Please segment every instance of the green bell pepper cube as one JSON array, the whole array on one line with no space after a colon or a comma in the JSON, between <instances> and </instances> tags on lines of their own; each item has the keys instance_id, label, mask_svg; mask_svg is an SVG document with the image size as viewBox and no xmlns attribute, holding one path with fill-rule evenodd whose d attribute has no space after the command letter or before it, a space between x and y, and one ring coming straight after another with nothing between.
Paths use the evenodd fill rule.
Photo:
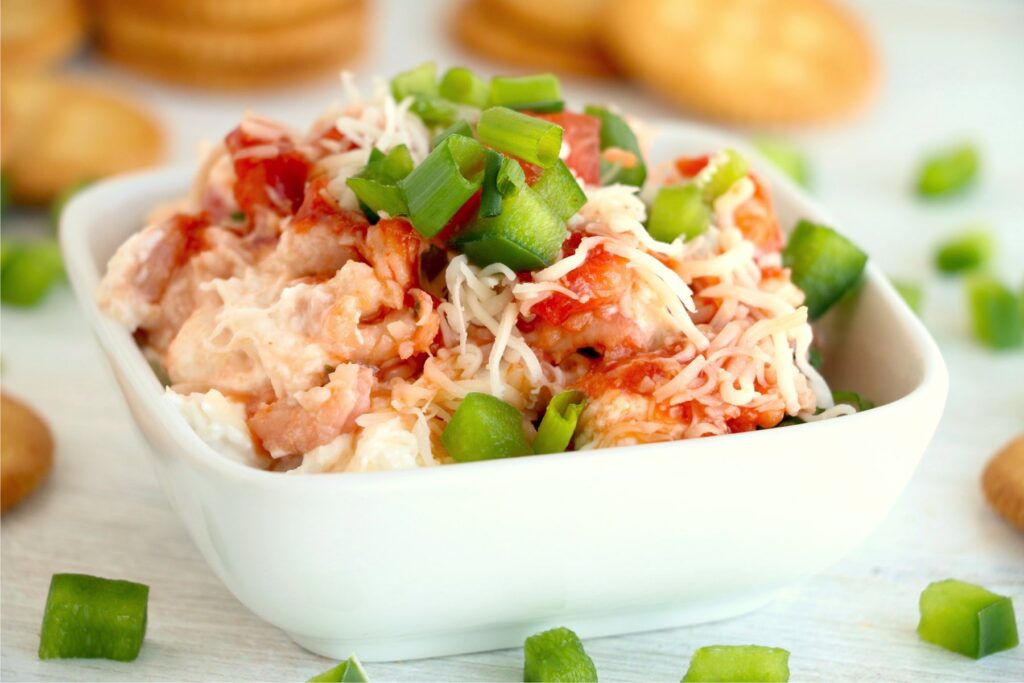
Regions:
<instances>
[{"instance_id":1,"label":"green bell pepper cube","mask_svg":"<svg viewBox=\"0 0 1024 683\"><path fill-rule=\"evenodd\" d=\"M974 146L968 143L964 143L939 150L925 159L918 170L917 191L922 197L931 198L945 197L961 192L973 183L977 177L979 165L979 155Z\"/></svg>"},{"instance_id":2,"label":"green bell pepper cube","mask_svg":"<svg viewBox=\"0 0 1024 683\"><path fill-rule=\"evenodd\" d=\"M801 220L792 233L783 251L783 264L792 269L792 280L805 294L809 317L813 320L822 315L859 281L867 261L866 254L844 237L828 227Z\"/></svg>"},{"instance_id":3,"label":"green bell pepper cube","mask_svg":"<svg viewBox=\"0 0 1024 683\"><path fill-rule=\"evenodd\" d=\"M739 646L725 646L719 645L699 648L692 656L688 670L682 679L683 682L765 682L770 683L789 681L789 652L784 649L753 645Z\"/></svg>"},{"instance_id":4,"label":"green bell pepper cube","mask_svg":"<svg viewBox=\"0 0 1024 683\"><path fill-rule=\"evenodd\" d=\"M1002 283L996 278L986 275L977 275L970 278L966 285L970 311L975 337L982 343L990 348L999 350L1017 348L1024 345L1024 312L1016 296Z\"/></svg>"},{"instance_id":5,"label":"green bell pepper cube","mask_svg":"<svg viewBox=\"0 0 1024 683\"><path fill-rule=\"evenodd\" d=\"M121 661L134 661L138 655L146 632L149 586L137 583L79 574L55 574L52 578L43 618L38 655L40 659L65 658L103 658Z\"/></svg>"},{"instance_id":6,"label":"green bell pepper cube","mask_svg":"<svg viewBox=\"0 0 1024 683\"><path fill-rule=\"evenodd\" d=\"M917 630L922 639L963 655L977 659L993 653L1013 648L1020 644L1012 601L1006 597L997 595L979 586L953 579L930 583L920 596L920 621Z\"/></svg>"},{"instance_id":7,"label":"green bell pepper cube","mask_svg":"<svg viewBox=\"0 0 1024 683\"><path fill-rule=\"evenodd\" d=\"M368 683L369 678L357 657L353 655L348 659L341 662L337 665L309 679L307 683Z\"/></svg>"},{"instance_id":8,"label":"green bell pepper cube","mask_svg":"<svg viewBox=\"0 0 1024 683\"><path fill-rule=\"evenodd\" d=\"M597 672L593 662L584 650L582 642L574 632L567 628L559 627L533 635L526 639L524 646L524 682L590 682L598 680Z\"/></svg>"},{"instance_id":9,"label":"green bell pepper cube","mask_svg":"<svg viewBox=\"0 0 1024 683\"><path fill-rule=\"evenodd\" d=\"M522 416L519 411L507 403L489 394L471 392L462 400L442 434L442 442L451 457L458 462L466 462L519 456L533 453L523 433Z\"/></svg>"}]
</instances>

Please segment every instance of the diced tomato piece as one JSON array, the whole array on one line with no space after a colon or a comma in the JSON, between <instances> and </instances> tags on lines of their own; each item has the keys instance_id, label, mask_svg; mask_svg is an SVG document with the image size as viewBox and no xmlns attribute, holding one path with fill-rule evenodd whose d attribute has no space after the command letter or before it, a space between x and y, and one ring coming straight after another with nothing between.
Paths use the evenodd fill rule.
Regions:
<instances>
[{"instance_id":1,"label":"diced tomato piece","mask_svg":"<svg viewBox=\"0 0 1024 683\"><path fill-rule=\"evenodd\" d=\"M562 279L561 284L576 294L580 299L575 299L556 291L531 309L538 316L551 324L560 325L577 313L595 310L620 298L623 290L628 284L628 275L626 271L626 260L610 253L599 246L589 252L583 264L569 273Z\"/></svg>"},{"instance_id":2,"label":"diced tomato piece","mask_svg":"<svg viewBox=\"0 0 1024 683\"><path fill-rule=\"evenodd\" d=\"M531 114L539 118L553 122L564 129L563 140L569 145L570 153L565 162L586 184L597 185L600 181L600 120L594 116L578 113L565 111L560 113L550 114Z\"/></svg>"},{"instance_id":3,"label":"diced tomato piece","mask_svg":"<svg viewBox=\"0 0 1024 683\"><path fill-rule=\"evenodd\" d=\"M680 157L676 159L675 164L676 168L681 175L688 178L696 176L707 164L710 158L709 154L695 157Z\"/></svg>"},{"instance_id":4,"label":"diced tomato piece","mask_svg":"<svg viewBox=\"0 0 1024 683\"><path fill-rule=\"evenodd\" d=\"M434 238L434 243L442 247L446 244L466 226L476 215L479 209L482 194L482 190L479 190L471 196L453 216L445 226Z\"/></svg>"},{"instance_id":5,"label":"diced tomato piece","mask_svg":"<svg viewBox=\"0 0 1024 683\"><path fill-rule=\"evenodd\" d=\"M341 208L326 191L327 182L326 178L318 178L308 184L303 202L296 213L292 222L292 227L296 233L305 232L316 226L323 226L338 234L364 232L369 223L361 212Z\"/></svg>"},{"instance_id":6,"label":"diced tomato piece","mask_svg":"<svg viewBox=\"0 0 1024 683\"><path fill-rule=\"evenodd\" d=\"M286 137L270 141L253 137L238 126L225 139L226 145L233 158L233 164L236 176L234 192L239 208L250 217L256 208L268 208L282 215L293 214L303 202L305 185L312 164ZM277 148L277 153L269 156L260 155L251 157L239 156L240 151L253 147L271 145Z\"/></svg>"}]
</instances>

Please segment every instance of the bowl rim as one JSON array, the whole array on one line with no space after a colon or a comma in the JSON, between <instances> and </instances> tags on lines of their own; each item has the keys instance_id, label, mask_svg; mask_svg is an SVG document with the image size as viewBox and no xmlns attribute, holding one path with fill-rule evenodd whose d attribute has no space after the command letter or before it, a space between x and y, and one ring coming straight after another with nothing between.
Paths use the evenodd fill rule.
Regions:
<instances>
[{"instance_id":1,"label":"bowl rim","mask_svg":"<svg viewBox=\"0 0 1024 683\"><path fill-rule=\"evenodd\" d=\"M251 486L294 489L312 486L371 488L405 487L445 476L450 483L466 477L478 478L488 471L499 476L503 468L578 466L575 461L599 462L626 457L636 459L641 453L653 456L679 447L681 441L694 450L733 448L741 451L746 441L810 436L838 426L857 428L864 422L940 393L944 404L949 374L935 340L872 260L868 261L861 286L876 285L885 305L898 316L910 338L909 348L920 356L923 370L917 386L903 396L869 411L846 416L841 420L827 420L792 426L784 430L774 429L719 435L712 439L695 439L560 453L534 458L515 458L459 463L459 467L437 466L385 471L288 476L284 473L258 469L226 457L204 441L163 396L164 389L128 330L100 312L94 295L105 264L96 263L91 256L91 234L97 229L97 210L115 203L126 193L148 187L147 194L170 194L171 188L188 187L196 164L180 164L121 175L98 182L76 194L68 203L61 216L60 241L68 275L78 301L109 362L143 400L138 409L148 413L161 424L191 464L209 474L230 478ZM802 213L833 226L839 225L819 203L770 164L750 146L715 128L694 123L662 120L648 123L662 135L701 138L711 147L734 146L752 159L759 175L768 180L775 198L783 195Z\"/></svg>"}]
</instances>

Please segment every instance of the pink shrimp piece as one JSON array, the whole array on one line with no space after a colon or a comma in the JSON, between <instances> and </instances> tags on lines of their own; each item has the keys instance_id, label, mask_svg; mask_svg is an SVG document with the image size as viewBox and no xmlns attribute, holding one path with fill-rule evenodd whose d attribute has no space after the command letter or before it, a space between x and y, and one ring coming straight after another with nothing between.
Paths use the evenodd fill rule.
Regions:
<instances>
[{"instance_id":1,"label":"pink shrimp piece","mask_svg":"<svg viewBox=\"0 0 1024 683\"><path fill-rule=\"evenodd\" d=\"M323 386L296 393L290 397L261 405L248 420L249 427L255 437L274 458L305 453L330 442L342 434L352 430L358 417L370 408L370 395L374 382L373 370L354 364L341 364L329 376L329 381Z\"/></svg>"},{"instance_id":2,"label":"pink shrimp piece","mask_svg":"<svg viewBox=\"0 0 1024 683\"><path fill-rule=\"evenodd\" d=\"M360 258L359 250L370 224L361 213L341 208L327 190L326 178L318 178L309 183L303 202L287 228L283 232L276 252L292 273L299 276L332 274L350 260Z\"/></svg>"}]
</instances>

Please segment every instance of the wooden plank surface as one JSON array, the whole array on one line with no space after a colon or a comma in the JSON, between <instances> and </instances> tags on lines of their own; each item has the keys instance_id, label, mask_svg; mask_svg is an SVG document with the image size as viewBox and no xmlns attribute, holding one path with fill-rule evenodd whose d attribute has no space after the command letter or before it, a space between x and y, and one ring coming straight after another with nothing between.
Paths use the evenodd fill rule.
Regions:
<instances>
[{"instance_id":1,"label":"wooden plank surface","mask_svg":"<svg viewBox=\"0 0 1024 683\"><path fill-rule=\"evenodd\" d=\"M243 608L209 571L165 501L119 391L66 289L33 311L2 310L3 388L26 399L47 417L59 442L54 476L37 495L3 517L0 540L0 678L8 680L303 680L331 663L306 652ZM1015 597L1019 614L1024 613L1024 537L993 515L981 496L977 479L987 457L1024 426L1024 353L988 354L970 342L959 284L929 277L925 318L940 343L951 372L950 400L935 440L899 504L877 532L851 556L754 614L721 623L586 642L603 680L679 680L694 649L707 644L762 643L791 649L793 680L1024 680L1024 648L974 662L920 642L915 633L918 594L931 581L954 576ZM1024 254L1020 199L1024 182L1024 4L1009 2L915 2L869 2L863 7L877 34L889 70L879 104L869 117L843 128L797 135L818 170L816 192L884 269L899 276L926 277L928 251L942 233L977 218L991 223L1002 238L998 269L1019 287ZM149 633L140 660L130 664L96 661L37 661L38 631L50 575L65 570L140 580L152 586ZM984 186L963 201L940 207L920 205L904 191L920 151L957 135L970 135L982 146L986 160ZM433 55L445 64L468 60L444 44L439 30L408 40L433 23L427 4L394 2L384 4L379 48L367 59L366 69L386 73ZM199 137L225 130L244 106L239 102L197 97L184 100L176 92L128 81L155 104L171 125L174 159L188 160ZM373 680L522 680L520 649L431 660L367 665ZM307 121L335 94L321 88L264 100L260 111L298 122ZM668 114L655 101L616 86L617 99L646 114ZM592 100L604 86L573 82L571 93ZM7 219L3 231L25 228L25 221ZM88 61L80 70L109 73Z\"/></svg>"}]
</instances>

